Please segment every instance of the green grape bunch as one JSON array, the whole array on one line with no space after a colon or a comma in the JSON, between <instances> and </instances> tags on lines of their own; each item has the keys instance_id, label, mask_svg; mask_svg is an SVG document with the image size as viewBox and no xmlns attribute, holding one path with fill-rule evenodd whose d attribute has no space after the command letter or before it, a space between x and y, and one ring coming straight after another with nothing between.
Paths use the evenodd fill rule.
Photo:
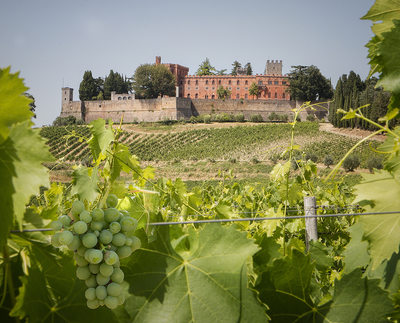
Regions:
<instances>
[{"instance_id":1,"label":"green grape bunch","mask_svg":"<svg viewBox=\"0 0 400 323\"><path fill-rule=\"evenodd\" d=\"M106 200L106 209L96 208L91 211L86 210L83 202L79 200L74 201L71 208L71 217L67 215L60 215L57 220L52 222L51 226L56 232L51 239L52 245L56 247L66 246L74 252L74 258L77 265L76 275L78 279L84 280L87 287L85 294L87 305L92 310L104 305L111 310L124 303L128 287L128 283L124 279L124 273L120 267L120 259L128 257L142 245L140 239L134 235L137 225L137 220L129 216L129 212L117 210L118 197L110 193Z\"/></svg>"}]
</instances>

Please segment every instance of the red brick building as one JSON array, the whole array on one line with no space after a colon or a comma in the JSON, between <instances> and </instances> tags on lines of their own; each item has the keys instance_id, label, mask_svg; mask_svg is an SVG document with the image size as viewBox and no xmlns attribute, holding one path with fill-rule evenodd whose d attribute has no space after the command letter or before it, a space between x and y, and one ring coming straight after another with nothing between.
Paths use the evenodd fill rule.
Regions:
<instances>
[{"instance_id":1,"label":"red brick building","mask_svg":"<svg viewBox=\"0 0 400 323\"><path fill-rule=\"evenodd\" d=\"M210 75L206 76L188 75L189 68L176 64L162 64L169 68L176 78L177 93L179 97L198 99L218 99L217 90L221 85L231 91L231 99L247 99L270 100L290 100L290 96L287 92L288 84L288 77L282 74L282 61L267 61L265 74L247 75ZM254 97L249 94L249 89L252 83L256 83L259 89L259 93L258 97ZM156 56L156 64L161 64L161 56Z\"/></svg>"}]
</instances>

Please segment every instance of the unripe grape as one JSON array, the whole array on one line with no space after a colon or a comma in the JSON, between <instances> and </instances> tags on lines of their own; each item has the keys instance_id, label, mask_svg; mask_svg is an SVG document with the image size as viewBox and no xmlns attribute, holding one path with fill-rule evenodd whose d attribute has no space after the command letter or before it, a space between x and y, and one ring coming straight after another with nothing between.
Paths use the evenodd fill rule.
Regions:
<instances>
[{"instance_id":1,"label":"unripe grape","mask_svg":"<svg viewBox=\"0 0 400 323\"><path fill-rule=\"evenodd\" d=\"M77 265L83 267L81 266L86 266L88 265L88 261L83 257L78 254L75 254L74 257L75 260Z\"/></svg>"},{"instance_id":2,"label":"unripe grape","mask_svg":"<svg viewBox=\"0 0 400 323\"><path fill-rule=\"evenodd\" d=\"M115 246L120 247L124 245L125 245L126 240L126 236L122 233L118 233L113 236L112 242Z\"/></svg>"},{"instance_id":3,"label":"unripe grape","mask_svg":"<svg viewBox=\"0 0 400 323\"><path fill-rule=\"evenodd\" d=\"M117 247L113 245L109 245L108 247L108 251L109 250L116 252L118 248Z\"/></svg>"},{"instance_id":4,"label":"unripe grape","mask_svg":"<svg viewBox=\"0 0 400 323\"><path fill-rule=\"evenodd\" d=\"M69 231L66 230L66 231L61 232L59 236L59 242L63 245L68 245L72 242L73 238L73 234Z\"/></svg>"},{"instance_id":5,"label":"unripe grape","mask_svg":"<svg viewBox=\"0 0 400 323\"><path fill-rule=\"evenodd\" d=\"M71 218L67 215L62 215L58 217L58 221L59 221L64 225L62 226L66 227L70 226L71 222Z\"/></svg>"},{"instance_id":6,"label":"unripe grape","mask_svg":"<svg viewBox=\"0 0 400 323\"><path fill-rule=\"evenodd\" d=\"M93 231L93 232L96 236L97 237L101 236L100 235L100 233L97 229L96 231Z\"/></svg>"},{"instance_id":7,"label":"unripe grape","mask_svg":"<svg viewBox=\"0 0 400 323\"><path fill-rule=\"evenodd\" d=\"M134 251L141 248L141 241L138 237L134 236L131 237L132 241L132 246L131 244L132 251Z\"/></svg>"},{"instance_id":8,"label":"unripe grape","mask_svg":"<svg viewBox=\"0 0 400 323\"><path fill-rule=\"evenodd\" d=\"M104 305L105 304L107 308L112 309L116 309L114 308L118 307L119 301L118 303L118 298L114 296L107 296L104 301Z\"/></svg>"},{"instance_id":9,"label":"unripe grape","mask_svg":"<svg viewBox=\"0 0 400 323\"><path fill-rule=\"evenodd\" d=\"M84 257L85 253L87 250L87 248L82 245L77 249L77 253L81 256Z\"/></svg>"},{"instance_id":10,"label":"unripe grape","mask_svg":"<svg viewBox=\"0 0 400 323\"><path fill-rule=\"evenodd\" d=\"M113 223L110 223L109 227L109 231L113 234L114 234L118 233L121 229L121 227L120 223L116 222L111 222Z\"/></svg>"},{"instance_id":11,"label":"unripe grape","mask_svg":"<svg viewBox=\"0 0 400 323\"><path fill-rule=\"evenodd\" d=\"M100 269L100 265L98 264L89 264L89 269L92 274L98 274Z\"/></svg>"},{"instance_id":12,"label":"unripe grape","mask_svg":"<svg viewBox=\"0 0 400 323\"><path fill-rule=\"evenodd\" d=\"M78 236L74 235L72 241L68 246L69 249L75 251L81 246L81 242Z\"/></svg>"},{"instance_id":13,"label":"unripe grape","mask_svg":"<svg viewBox=\"0 0 400 323\"><path fill-rule=\"evenodd\" d=\"M97 299L102 300L104 300L107 296L107 290L105 286L100 286L96 287L95 293L97 298Z\"/></svg>"},{"instance_id":14,"label":"unripe grape","mask_svg":"<svg viewBox=\"0 0 400 323\"><path fill-rule=\"evenodd\" d=\"M130 215L129 211L125 210L120 210L121 217L122 216L126 216L130 217Z\"/></svg>"},{"instance_id":15,"label":"unripe grape","mask_svg":"<svg viewBox=\"0 0 400 323\"><path fill-rule=\"evenodd\" d=\"M106 251L104 255L104 259L106 264L111 265L112 265L119 261L119 258L117 254L113 251Z\"/></svg>"},{"instance_id":16,"label":"unripe grape","mask_svg":"<svg viewBox=\"0 0 400 323\"><path fill-rule=\"evenodd\" d=\"M125 296L126 295L122 294L117 297L118 299L118 305L122 305L125 301Z\"/></svg>"},{"instance_id":17,"label":"unripe grape","mask_svg":"<svg viewBox=\"0 0 400 323\"><path fill-rule=\"evenodd\" d=\"M76 216L80 214L85 208L84 203L78 200L75 200L72 204L71 211L72 215Z\"/></svg>"},{"instance_id":18,"label":"unripe grape","mask_svg":"<svg viewBox=\"0 0 400 323\"><path fill-rule=\"evenodd\" d=\"M118 202L118 197L116 195L112 194L108 195L108 196L106 200L106 204L108 208L115 208L117 206Z\"/></svg>"},{"instance_id":19,"label":"unripe grape","mask_svg":"<svg viewBox=\"0 0 400 323\"><path fill-rule=\"evenodd\" d=\"M131 217L129 217L125 216L125 218L124 216L120 222L121 224L122 231L127 232L134 232L136 229L138 223L137 220Z\"/></svg>"},{"instance_id":20,"label":"unripe grape","mask_svg":"<svg viewBox=\"0 0 400 323\"><path fill-rule=\"evenodd\" d=\"M130 246L123 246L119 248L118 247L117 253L120 259L122 259L130 256L132 253L133 252Z\"/></svg>"},{"instance_id":21,"label":"unripe grape","mask_svg":"<svg viewBox=\"0 0 400 323\"><path fill-rule=\"evenodd\" d=\"M52 221L50 225L50 227L57 231L61 230L63 227L63 226L62 222L61 222L57 220L56 221Z\"/></svg>"},{"instance_id":22,"label":"unripe grape","mask_svg":"<svg viewBox=\"0 0 400 323\"><path fill-rule=\"evenodd\" d=\"M104 244L108 244L112 241L113 237L113 234L108 230L105 230L101 231L99 238L102 243Z\"/></svg>"},{"instance_id":23,"label":"unripe grape","mask_svg":"<svg viewBox=\"0 0 400 323\"><path fill-rule=\"evenodd\" d=\"M103 228L105 223L103 222L97 221L93 221L90 226L90 228L94 231L101 231Z\"/></svg>"},{"instance_id":24,"label":"unripe grape","mask_svg":"<svg viewBox=\"0 0 400 323\"><path fill-rule=\"evenodd\" d=\"M120 217L120 214L118 210L114 208L109 208L104 211L104 218L107 222L111 222L118 221Z\"/></svg>"},{"instance_id":25,"label":"unripe grape","mask_svg":"<svg viewBox=\"0 0 400 323\"><path fill-rule=\"evenodd\" d=\"M87 248L93 248L97 243L97 238L95 234L90 232L88 233L86 233L82 238L82 244Z\"/></svg>"},{"instance_id":26,"label":"unripe grape","mask_svg":"<svg viewBox=\"0 0 400 323\"><path fill-rule=\"evenodd\" d=\"M133 242L132 238L127 237L126 240L125 245L128 246L132 246Z\"/></svg>"},{"instance_id":27,"label":"unripe grape","mask_svg":"<svg viewBox=\"0 0 400 323\"><path fill-rule=\"evenodd\" d=\"M79 216L80 220L85 222L89 224L92 220L92 216L90 214L87 210L85 210L81 212Z\"/></svg>"},{"instance_id":28,"label":"unripe grape","mask_svg":"<svg viewBox=\"0 0 400 323\"><path fill-rule=\"evenodd\" d=\"M87 288L85 292L85 296L87 300L92 300L96 299L96 289L94 288Z\"/></svg>"},{"instance_id":29,"label":"unripe grape","mask_svg":"<svg viewBox=\"0 0 400 323\"><path fill-rule=\"evenodd\" d=\"M107 276L111 276L113 272L114 268L112 265L109 265L105 263L102 263L100 266L99 270L102 275Z\"/></svg>"},{"instance_id":30,"label":"unripe grape","mask_svg":"<svg viewBox=\"0 0 400 323\"><path fill-rule=\"evenodd\" d=\"M109 276L105 276L100 273L96 275L96 281L98 284L99 285L105 285L110 281L110 277Z\"/></svg>"},{"instance_id":31,"label":"unripe grape","mask_svg":"<svg viewBox=\"0 0 400 323\"><path fill-rule=\"evenodd\" d=\"M80 234L84 234L87 230L87 224L83 221L78 221L73 224L73 228L74 232L80 235Z\"/></svg>"},{"instance_id":32,"label":"unripe grape","mask_svg":"<svg viewBox=\"0 0 400 323\"><path fill-rule=\"evenodd\" d=\"M59 240L61 232L58 232L54 234L51 238L51 244L55 247L60 247L62 245Z\"/></svg>"},{"instance_id":33,"label":"unripe grape","mask_svg":"<svg viewBox=\"0 0 400 323\"><path fill-rule=\"evenodd\" d=\"M86 286L90 288L94 288L98 286L97 285L96 276L94 275L92 275L86 280L85 281Z\"/></svg>"},{"instance_id":34,"label":"unripe grape","mask_svg":"<svg viewBox=\"0 0 400 323\"><path fill-rule=\"evenodd\" d=\"M99 222L103 221L104 217L104 211L101 209L99 208L97 208L93 210L91 214L93 219L93 221L95 221Z\"/></svg>"},{"instance_id":35,"label":"unripe grape","mask_svg":"<svg viewBox=\"0 0 400 323\"><path fill-rule=\"evenodd\" d=\"M122 288L120 284L113 282L107 286L107 294L111 296L117 296L121 294L122 290Z\"/></svg>"},{"instance_id":36,"label":"unripe grape","mask_svg":"<svg viewBox=\"0 0 400 323\"><path fill-rule=\"evenodd\" d=\"M111 279L112 281L120 284L122 283L124 279L124 275L123 271L119 268L114 268L113 274L111 275Z\"/></svg>"},{"instance_id":37,"label":"unripe grape","mask_svg":"<svg viewBox=\"0 0 400 323\"><path fill-rule=\"evenodd\" d=\"M96 299L94 300L88 300L87 303L88 308L93 309L95 309L99 307L100 305L98 300Z\"/></svg>"},{"instance_id":38,"label":"unripe grape","mask_svg":"<svg viewBox=\"0 0 400 323\"><path fill-rule=\"evenodd\" d=\"M81 280L88 280L86 279L90 278L91 274L88 267L86 266L82 266L84 267L78 267L76 271L76 276Z\"/></svg>"},{"instance_id":39,"label":"unripe grape","mask_svg":"<svg viewBox=\"0 0 400 323\"><path fill-rule=\"evenodd\" d=\"M103 259L103 253L101 250L95 249L88 249L85 253L85 258L89 263L94 264L99 264Z\"/></svg>"}]
</instances>

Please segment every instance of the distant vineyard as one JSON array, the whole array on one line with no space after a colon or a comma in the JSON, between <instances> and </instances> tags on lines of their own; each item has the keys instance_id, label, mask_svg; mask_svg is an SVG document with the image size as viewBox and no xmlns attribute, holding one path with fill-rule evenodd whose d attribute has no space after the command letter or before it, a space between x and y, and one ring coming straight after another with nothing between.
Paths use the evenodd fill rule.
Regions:
<instances>
[{"instance_id":1,"label":"distant vineyard","mask_svg":"<svg viewBox=\"0 0 400 323\"><path fill-rule=\"evenodd\" d=\"M146 161L159 160L169 161L174 160L196 160L211 159L227 160L232 157L240 159L241 155L250 154L259 151L257 156L262 160L275 157L277 158L289 141L291 125L287 124L265 124L253 126L242 126L222 128L190 130L178 132L154 133L133 132L123 131L119 140L130 148L131 153ZM46 138L51 152L56 158L66 161L81 161L90 158L90 151L84 139L90 136L89 126L66 126L64 127L46 127L41 130L41 135ZM356 140L324 132L319 131L318 123L304 122L298 124L295 130L295 138L299 139L305 152L316 157L318 162L322 162L326 155L330 155L335 161L339 161L345 151L354 144ZM356 151L365 165L371 150L369 146L376 147L376 143L366 143Z\"/></svg>"}]
</instances>

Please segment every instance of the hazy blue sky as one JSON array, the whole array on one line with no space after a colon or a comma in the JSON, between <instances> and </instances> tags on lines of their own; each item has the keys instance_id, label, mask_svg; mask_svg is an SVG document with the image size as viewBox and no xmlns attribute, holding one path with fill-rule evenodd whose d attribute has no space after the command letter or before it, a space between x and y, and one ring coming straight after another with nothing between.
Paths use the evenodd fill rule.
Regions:
<instances>
[{"instance_id":1,"label":"hazy blue sky","mask_svg":"<svg viewBox=\"0 0 400 323\"><path fill-rule=\"evenodd\" d=\"M230 69L234 60L244 63L251 62L254 73L263 73L267 59L283 59L283 69L286 74L292 65L316 65L335 85L339 76L353 70L365 79L369 70L365 45L372 35L370 28L371 22L359 20L373 4L373 0L277 0L230 1L206 0L198 1L182 0L118 1L88 0L82 1L34 0L0 0L0 67L12 66L12 71L19 71L36 99L37 111L36 125L51 124L61 111L61 89L62 85L74 88L74 98L78 99L78 88L85 70L91 70L95 77L108 75L110 69L131 76L139 64L153 63L156 55L162 56L162 62L177 63L188 67L193 75L206 56L217 69Z\"/></svg>"}]
</instances>

